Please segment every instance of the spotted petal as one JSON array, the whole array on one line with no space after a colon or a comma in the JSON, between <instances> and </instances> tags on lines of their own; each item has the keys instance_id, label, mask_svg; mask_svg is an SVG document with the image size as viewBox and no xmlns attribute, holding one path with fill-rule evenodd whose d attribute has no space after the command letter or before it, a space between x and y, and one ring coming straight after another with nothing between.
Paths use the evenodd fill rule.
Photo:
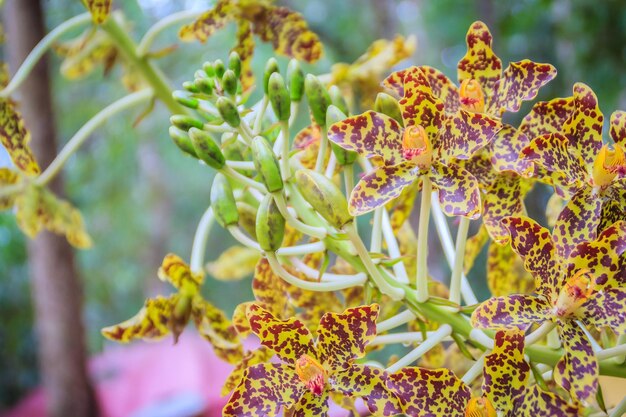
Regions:
<instances>
[{"instance_id":1,"label":"spotted petal","mask_svg":"<svg viewBox=\"0 0 626 417\"><path fill-rule=\"evenodd\" d=\"M626 288L608 288L594 294L586 303L582 305L577 314L585 323L599 328L607 326L619 334L626 333Z\"/></svg>"},{"instance_id":2,"label":"spotted petal","mask_svg":"<svg viewBox=\"0 0 626 417\"><path fill-rule=\"evenodd\" d=\"M187 264L177 255L170 253L163 260L162 266L159 268L158 275L161 280L170 282L176 289L188 291L192 294L195 294L203 281L203 275L192 273L188 264Z\"/></svg>"},{"instance_id":3,"label":"spotted petal","mask_svg":"<svg viewBox=\"0 0 626 417\"><path fill-rule=\"evenodd\" d=\"M523 259L525 269L531 273L535 279L535 287L537 292L546 295L551 295L561 287L560 279L558 274L554 248L550 232L545 228L541 226L532 219L524 216L506 218L503 221L504 226L508 228L511 236L511 245L514 251Z\"/></svg>"},{"instance_id":4,"label":"spotted petal","mask_svg":"<svg viewBox=\"0 0 626 417\"><path fill-rule=\"evenodd\" d=\"M386 385L387 375L385 371L379 368L358 364L354 364L346 369L335 373L331 376L330 382L332 389L340 392L344 395L351 397L363 397L370 411L374 415L394 415L402 412L399 401L395 395Z\"/></svg>"},{"instance_id":5,"label":"spotted petal","mask_svg":"<svg viewBox=\"0 0 626 417\"><path fill-rule=\"evenodd\" d=\"M626 112L619 110L613 112L610 117L610 128L609 132L611 137L615 143L626 147Z\"/></svg>"},{"instance_id":6,"label":"spotted petal","mask_svg":"<svg viewBox=\"0 0 626 417\"><path fill-rule=\"evenodd\" d=\"M552 232L553 240L557 255L563 259L567 259L574 248L579 244L584 242L593 241L597 236L597 229L600 221L602 201L592 187L582 187L571 199L561 211L558 217Z\"/></svg>"},{"instance_id":7,"label":"spotted petal","mask_svg":"<svg viewBox=\"0 0 626 417\"><path fill-rule=\"evenodd\" d=\"M258 261L252 282L252 290L255 298L262 306L273 314L278 316L281 312L285 311L288 301L288 295L285 290L285 285L283 280L276 276L271 268L267 259L263 258Z\"/></svg>"},{"instance_id":8,"label":"spotted petal","mask_svg":"<svg viewBox=\"0 0 626 417\"><path fill-rule=\"evenodd\" d=\"M444 213L449 216L463 216L474 220L480 216L480 194L478 186L478 181L469 172L457 165L446 165L439 163L434 163L429 172L429 177L433 184L433 186L439 193L439 202Z\"/></svg>"},{"instance_id":9,"label":"spotted petal","mask_svg":"<svg viewBox=\"0 0 626 417\"><path fill-rule=\"evenodd\" d=\"M230 0L219 0L213 8L199 16L195 21L182 27L179 32L179 37L185 41L190 41L196 39L204 43L213 33L221 28L233 18L236 8L234 2Z\"/></svg>"},{"instance_id":10,"label":"spotted petal","mask_svg":"<svg viewBox=\"0 0 626 417\"><path fill-rule=\"evenodd\" d=\"M225 381L221 391L221 395L225 396L238 386L242 380L245 372L250 366L269 361L273 355L272 351L261 346L261 347L252 351L246 352L242 359L237 363L235 367L228 376Z\"/></svg>"},{"instance_id":11,"label":"spotted petal","mask_svg":"<svg viewBox=\"0 0 626 417\"><path fill-rule=\"evenodd\" d=\"M229 363L237 363L243 358L243 349L236 330L230 321L222 311L203 299L200 299L194 302L192 314L198 330L199 334L211 343L217 356Z\"/></svg>"},{"instance_id":12,"label":"spotted petal","mask_svg":"<svg viewBox=\"0 0 626 417\"><path fill-rule=\"evenodd\" d=\"M498 130L500 130L502 126L501 122L484 114L469 112L461 109L454 114L446 118L444 122L436 144L438 155L445 162L455 159L468 159L479 150L489 144Z\"/></svg>"},{"instance_id":13,"label":"spotted petal","mask_svg":"<svg viewBox=\"0 0 626 417\"><path fill-rule=\"evenodd\" d=\"M361 155L368 158L380 156L386 165L393 165L403 161L402 152L402 128L398 122L392 118L381 113L368 111L360 115L350 117L331 126L328 132L328 139L345 149L356 152Z\"/></svg>"},{"instance_id":14,"label":"spotted petal","mask_svg":"<svg viewBox=\"0 0 626 417\"><path fill-rule=\"evenodd\" d=\"M602 138L602 131L604 118L599 106L597 98L594 92L586 85L582 83L576 83L573 88L575 108L562 128L563 133L569 141L569 145L577 149L585 165L588 166L592 164L603 143Z\"/></svg>"},{"instance_id":15,"label":"spotted petal","mask_svg":"<svg viewBox=\"0 0 626 417\"><path fill-rule=\"evenodd\" d=\"M40 169L28 144L30 140L30 133L25 126L24 121L21 115L15 108L12 102L8 100L0 100L0 143L7 151L16 168L28 175L34 175L39 174Z\"/></svg>"},{"instance_id":16,"label":"spotted petal","mask_svg":"<svg viewBox=\"0 0 626 417\"><path fill-rule=\"evenodd\" d=\"M383 80L381 84L386 88L392 91L400 98L404 95L404 77L407 72L412 70L412 68L408 68L402 70L396 71L392 73Z\"/></svg>"},{"instance_id":17,"label":"spotted petal","mask_svg":"<svg viewBox=\"0 0 626 417\"><path fill-rule=\"evenodd\" d=\"M241 62L241 76L240 76L242 87L244 91L250 88L254 83L254 76L252 70L252 59L255 46L251 23L247 21L239 21L237 27L237 34L236 32L237 43L233 50L239 55Z\"/></svg>"},{"instance_id":18,"label":"spotted petal","mask_svg":"<svg viewBox=\"0 0 626 417\"><path fill-rule=\"evenodd\" d=\"M466 40L468 48L467 52L463 58L458 62L458 78L460 82L466 79L474 79L478 81L486 98L495 97L495 85L501 76L502 70L502 61L496 56L491 47L492 43L492 37L487 26L483 22L477 21L472 24L467 33Z\"/></svg>"},{"instance_id":19,"label":"spotted petal","mask_svg":"<svg viewBox=\"0 0 626 417\"><path fill-rule=\"evenodd\" d=\"M423 127L429 138L435 138L444 120L444 105L442 101L433 94L427 78L423 72L417 67L412 67L404 73L404 94L400 100L399 103L405 128L418 125Z\"/></svg>"},{"instance_id":20,"label":"spotted petal","mask_svg":"<svg viewBox=\"0 0 626 417\"><path fill-rule=\"evenodd\" d=\"M401 407L404 413L413 416L446 417L464 417L466 406L472 396L470 388L468 387L448 369L442 368L434 370L415 367L407 367L389 376L387 384L396 394L400 401Z\"/></svg>"},{"instance_id":21,"label":"spotted petal","mask_svg":"<svg viewBox=\"0 0 626 417\"><path fill-rule=\"evenodd\" d=\"M493 297L480 304L471 317L472 323L475 327L489 329L512 329L517 328L524 329L528 328L531 324L539 324L551 318L551 308L549 303L544 297L532 295L524 295L518 294L509 296Z\"/></svg>"},{"instance_id":22,"label":"spotted petal","mask_svg":"<svg viewBox=\"0 0 626 417\"><path fill-rule=\"evenodd\" d=\"M324 394L319 396L315 395L308 390L306 390L299 401L287 415L289 417L328 417L328 395Z\"/></svg>"},{"instance_id":23,"label":"spotted petal","mask_svg":"<svg viewBox=\"0 0 626 417\"><path fill-rule=\"evenodd\" d=\"M112 0L82 0L83 3L87 8L92 15L94 23L99 24L104 22L109 15L112 3Z\"/></svg>"},{"instance_id":24,"label":"spotted petal","mask_svg":"<svg viewBox=\"0 0 626 417\"><path fill-rule=\"evenodd\" d=\"M171 332L169 324L173 309L179 296L175 295L168 298L160 296L155 298L146 300L143 308L133 317L119 324L107 327L101 330L102 334L109 339L123 343L127 343L135 339L159 340Z\"/></svg>"},{"instance_id":25,"label":"spotted petal","mask_svg":"<svg viewBox=\"0 0 626 417\"><path fill-rule=\"evenodd\" d=\"M444 104L445 111L449 113L455 113L460 107L459 89L447 76L435 68L428 66L419 66L419 67L428 80L433 94L441 100Z\"/></svg>"},{"instance_id":26,"label":"spotted petal","mask_svg":"<svg viewBox=\"0 0 626 417\"><path fill-rule=\"evenodd\" d=\"M400 195L403 189L418 179L420 175L424 175L427 171L419 168L411 162L404 162L396 165L380 167L362 177L353 190L350 197L349 206L349 210L352 215L357 216L373 210L385 204Z\"/></svg>"},{"instance_id":27,"label":"spotted petal","mask_svg":"<svg viewBox=\"0 0 626 417\"><path fill-rule=\"evenodd\" d=\"M598 381L598 365L596 357L591 344L584 332L575 321L568 321L563 323L558 327L559 333L565 353L554 369L554 380L567 391L569 392L575 402L590 401L597 391Z\"/></svg>"},{"instance_id":28,"label":"spotted petal","mask_svg":"<svg viewBox=\"0 0 626 417\"><path fill-rule=\"evenodd\" d=\"M575 106L574 97L556 98L549 101L545 101L536 103L520 124L519 129L522 132L531 140L539 136L561 132L564 124L574 110Z\"/></svg>"},{"instance_id":29,"label":"spotted petal","mask_svg":"<svg viewBox=\"0 0 626 417\"><path fill-rule=\"evenodd\" d=\"M510 331L499 331L494 338L494 347L490 354L485 357L483 372L484 379L482 386L483 395L492 403L497 410L504 412L510 410L517 399L524 394L529 376L530 367L524 359L524 332L517 330Z\"/></svg>"},{"instance_id":30,"label":"spotted petal","mask_svg":"<svg viewBox=\"0 0 626 417\"><path fill-rule=\"evenodd\" d=\"M223 417L248 417L275 416L279 414L281 408L289 408L296 404L304 394L306 386L302 384L294 369L288 365L276 363L262 363L249 367L245 372L242 381L232 394L222 413Z\"/></svg>"},{"instance_id":31,"label":"spotted petal","mask_svg":"<svg viewBox=\"0 0 626 417\"><path fill-rule=\"evenodd\" d=\"M503 73L496 85L497 96L488 110L489 113L498 115L506 111L513 112L518 112L523 101L531 100L535 98L540 88L546 84L556 76L557 72L555 67L549 64L536 63L526 59L525 60L510 63Z\"/></svg>"},{"instance_id":32,"label":"spotted petal","mask_svg":"<svg viewBox=\"0 0 626 417\"><path fill-rule=\"evenodd\" d=\"M315 357L312 335L303 323L299 320L292 318L285 320L276 319L273 315L258 305L254 304L248 307L247 313L251 329L261 340L261 344L272 350L284 361L293 365L298 358L305 354Z\"/></svg>"},{"instance_id":33,"label":"spotted petal","mask_svg":"<svg viewBox=\"0 0 626 417\"><path fill-rule=\"evenodd\" d=\"M487 284L492 295L495 296L503 296L513 294L530 294L534 289L534 282L533 278L524 268L523 261L513 251L510 245L500 245L493 242L489 247L487 258Z\"/></svg>"},{"instance_id":34,"label":"spotted petal","mask_svg":"<svg viewBox=\"0 0 626 417\"><path fill-rule=\"evenodd\" d=\"M536 384L526 390L522 398L517 402L513 411L509 416L512 417L536 417L540 416L563 417L579 417L582 411L575 405L570 404L553 393L541 390Z\"/></svg>"},{"instance_id":35,"label":"spotted petal","mask_svg":"<svg viewBox=\"0 0 626 417\"><path fill-rule=\"evenodd\" d=\"M4 186L11 185L17 183L19 179L19 176L17 172L11 169L7 168L0 168L0 189ZM10 196L2 197L0 199L0 211L8 209L13 207L15 199L13 196L9 195Z\"/></svg>"},{"instance_id":36,"label":"spotted petal","mask_svg":"<svg viewBox=\"0 0 626 417\"><path fill-rule=\"evenodd\" d=\"M494 136L490 144L489 148L491 152L491 161L495 170L499 172L512 171L523 176L529 176L532 172L532 164L528 161L519 157L521 152L530 142L528 137L520 130L516 129L510 125L504 124L502 128Z\"/></svg>"},{"instance_id":37,"label":"spotted petal","mask_svg":"<svg viewBox=\"0 0 626 417\"><path fill-rule=\"evenodd\" d=\"M327 313L322 316L317 332L317 347L319 359L323 362L341 366L352 359L364 357L365 353L365 347L376 337L376 322L379 312L379 307L376 303L368 306L361 306L347 309L342 314L332 313Z\"/></svg>"},{"instance_id":38,"label":"spotted petal","mask_svg":"<svg viewBox=\"0 0 626 417\"><path fill-rule=\"evenodd\" d=\"M496 176L495 180L486 188L483 197L483 222L494 242L501 244L507 243L510 237L508 228L502 222L503 219L511 216L520 216L525 213L520 184L520 177L511 173L504 173Z\"/></svg>"},{"instance_id":39,"label":"spotted petal","mask_svg":"<svg viewBox=\"0 0 626 417\"><path fill-rule=\"evenodd\" d=\"M595 241L580 243L570 254L568 270L570 275L574 274L578 270L585 269L590 271L595 278L596 289L610 288L615 287L626 287L626 266L621 255L626 251L626 221L619 221L614 224L602 232Z\"/></svg>"}]
</instances>

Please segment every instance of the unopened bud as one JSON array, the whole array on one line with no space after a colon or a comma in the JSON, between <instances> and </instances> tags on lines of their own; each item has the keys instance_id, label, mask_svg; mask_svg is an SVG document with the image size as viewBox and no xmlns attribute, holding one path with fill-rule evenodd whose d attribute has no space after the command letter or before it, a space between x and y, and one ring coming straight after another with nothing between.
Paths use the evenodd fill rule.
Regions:
<instances>
[{"instance_id":1,"label":"unopened bud","mask_svg":"<svg viewBox=\"0 0 626 417\"><path fill-rule=\"evenodd\" d=\"M182 91L175 91L171 94L175 101L186 107L193 109L197 109L199 105L199 103L197 99L188 96L186 92Z\"/></svg>"},{"instance_id":2,"label":"unopened bud","mask_svg":"<svg viewBox=\"0 0 626 417\"><path fill-rule=\"evenodd\" d=\"M225 158L221 151L220 147L216 144L208 133L202 130L196 128L192 128L188 131L197 157L213 168L218 170L224 167L225 163Z\"/></svg>"},{"instance_id":3,"label":"unopened bud","mask_svg":"<svg viewBox=\"0 0 626 417\"><path fill-rule=\"evenodd\" d=\"M397 100L391 96L385 93L380 92L377 96L374 105L374 109L375 111L386 115L394 119L402 125L403 123L402 112L399 104Z\"/></svg>"},{"instance_id":4,"label":"unopened bud","mask_svg":"<svg viewBox=\"0 0 626 417\"><path fill-rule=\"evenodd\" d=\"M321 126L325 126L326 112L328 106L332 104L328 92L319 80L318 78L311 74L307 74L305 81L305 93L314 119L317 124Z\"/></svg>"},{"instance_id":5,"label":"unopened bud","mask_svg":"<svg viewBox=\"0 0 626 417\"><path fill-rule=\"evenodd\" d=\"M219 97L216 103L216 106L223 120L227 123L232 127L236 128L240 126L241 121L240 117L239 112L234 103L230 99L223 97Z\"/></svg>"},{"instance_id":6,"label":"unopened bud","mask_svg":"<svg viewBox=\"0 0 626 417\"><path fill-rule=\"evenodd\" d=\"M197 78L194 82L194 84L197 90L202 93L209 95L211 95L213 92L214 87L214 83L213 79L205 78Z\"/></svg>"},{"instance_id":7,"label":"unopened bud","mask_svg":"<svg viewBox=\"0 0 626 417\"><path fill-rule=\"evenodd\" d=\"M275 58L270 58L267 62L265 67L264 76L263 82L264 92L267 96L268 92L268 86L269 80L272 74L276 72L280 72L278 64Z\"/></svg>"},{"instance_id":8,"label":"unopened bud","mask_svg":"<svg viewBox=\"0 0 626 417\"><path fill-rule=\"evenodd\" d=\"M172 115L170 119L171 124L187 132L190 128L195 127L201 130L203 126L203 122L194 118L190 116L184 115Z\"/></svg>"},{"instance_id":9,"label":"unopened bud","mask_svg":"<svg viewBox=\"0 0 626 417\"><path fill-rule=\"evenodd\" d=\"M277 71L270 76L268 84L268 95L274 112L279 121L288 121L290 116L290 108L291 100L282 76Z\"/></svg>"},{"instance_id":10,"label":"unopened bud","mask_svg":"<svg viewBox=\"0 0 626 417\"><path fill-rule=\"evenodd\" d=\"M197 157L196 153L191 140L186 131L184 131L175 126L170 126L169 130L169 134L172 139L178 148L184 152L194 157Z\"/></svg>"},{"instance_id":11,"label":"unopened bud","mask_svg":"<svg viewBox=\"0 0 626 417\"><path fill-rule=\"evenodd\" d=\"M341 165L349 165L354 163L358 156L356 152L344 149L332 141L330 142L332 151L334 153L338 163ZM339 108L334 105L328 107L326 115L326 126L330 126L343 120L347 117Z\"/></svg>"},{"instance_id":12,"label":"unopened bud","mask_svg":"<svg viewBox=\"0 0 626 417\"><path fill-rule=\"evenodd\" d=\"M223 174L219 173L215 176L211 189L210 200L214 215L217 221L221 226L226 227L237 224L239 220L239 216L235 200L232 189L228 180Z\"/></svg>"},{"instance_id":13,"label":"unopened bud","mask_svg":"<svg viewBox=\"0 0 626 417\"><path fill-rule=\"evenodd\" d=\"M229 61L228 65L229 69L233 71L235 74L237 78L239 78L241 74L241 70L242 66L240 57L238 53L234 51L229 55Z\"/></svg>"},{"instance_id":14,"label":"unopened bud","mask_svg":"<svg viewBox=\"0 0 626 417\"><path fill-rule=\"evenodd\" d=\"M349 110L348 105L339 88L335 84L328 89L332 104L337 107L340 111L346 115L349 115Z\"/></svg>"},{"instance_id":15,"label":"unopened bud","mask_svg":"<svg viewBox=\"0 0 626 417\"><path fill-rule=\"evenodd\" d=\"M347 224L354 221L348 210L348 204L346 198L336 185L328 178L324 175L308 169L301 169L296 172L296 183L302 195L309 204L325 219L333 226L340 229Z\"/></svg>"},{"instance_id":16,"label":"unopened bud","mask_svg":"<svg viewBox=\"0 0 626 417\"><path fill-rule=\"evenodd\" d=\"M278 162L269 143L262 136L257 136L252 140L251 149L255 168L260 175L264 184L269 192L281 191L283 187L283 183Z\"/></svg>"},{"instance_id":17,"label":"unopened bud","mask_svg":"<svg viewBox=\"0 0 626 417\"><path fill-rule=\"evenodd\" d=\"M257 240L261 248L265 251L276 252L281 246L283 241L285 229L285 220L280 213L272 196L269 193L261 202L257 211L256 226L256 232Z\"/></svg>"},{"instance_id":18,"label":"unopened bud","mask_svg":"<svg viewBox=\"0 0 626 417\"><path fill-rule=\"evenodd\" d=\"M255 239L256 239L256 221L257 209L248 203L237 201L237 208L239 215L239 226L243 228L247 233Z\"/></svg>"},{"instance_id":19,"label":"unopened bud","mask_svg":"<svg viewBox=\"0 0 626 417\"><path fill-rule=\"evenodd\" d=\"M290 95L290 99L295 102L299 102L302 98L304 91L304 74L302 70L298 61L293 58L289 63L287 70L287 82Z\"/></svg>"},{"instance_id":20,"label":"unopened bud","mask_svg":"<svg viewBox=\"0 0 626 417\"><path fill-rule=\"evenodd\" d=\"M216 60L215 60L213 64L213 68L215 72L215 76L219 78L218 79L222 78L226 69L224 64L222 60L218 59Z\"/></svg>"},{"instance_id":21,"label":"unopened bud","mask_svg":"<svg viewBox=\"0 0 626 417\"><path fill-rule=\"evenodd\" d=\"M223 89L227 94L231 95L235 95L237 92L238 82L238 78L233 70L228 69L225 72L221 80L221 84Z\"/></svg>"},{"instance_id":22,"label":"unopened bud","mask_svg":"<svg viewBox=\"0 0 626 417\"><path fill-rule=\"evenodd\" d=\"M182 85L185 90L190 92L192 93L196 93L200 92L194 83L194 82L189 81L185 81Z\"/></svg>"},{"instance_id":23,"label":"unopened bud","mask_svg":"<svg viewBox=\"0 0 626 417\"><path fill-rule=\"evenodd\" d=\"M203 69L205 73L208 77L214 77L215 75L215 70L213 64L210 62L205 62L203 65Z\"/></svg>"}]
</instances>

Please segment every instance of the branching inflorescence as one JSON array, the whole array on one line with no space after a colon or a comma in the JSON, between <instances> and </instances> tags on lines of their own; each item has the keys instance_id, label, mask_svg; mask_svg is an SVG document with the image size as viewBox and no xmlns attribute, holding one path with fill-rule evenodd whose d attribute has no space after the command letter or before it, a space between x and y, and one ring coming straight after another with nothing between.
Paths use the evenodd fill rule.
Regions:
<instances>
[{"instance_id":1,"label":"branching inflorescence","mask_svg":"<svg viewBox=\"0 0 626 417\"><path fill-rule=\"evenodd\" d=\"M108 108L107 117L131 104L158 97L173 111L169 135L181 151L216 171L209 205L198 226L189 265L176 255L167 254L158 275L178 289L174 295L149 299L134 318L103 330L105 337L122 342L180 334L190 320L213 346L216 354L236 367L221 390L230 396L224 416L327 415L329 399L351 411L360 397L372 415L451 416L577 416L597 409L598 375L626 376L626 368L618 359L626 353L623 337L626 327L626 204L625 179L626 112L615 111L608 122L613 145L602 144L603 117L592 89L578 82L572 97L536 103L518 127L501 122L504 112L518 112L523 101L534 99L541 87L557 76L554 66L523 60L504 67L491 48L492 36L483 22L472 23L467 34L467 52L458 65L458 85L433 67L415 66L389 73L391 68L413 51L413 40L380 41L354 64L340 64L325 76L305 75L296 59L315 61L323 48L300 14L264 1L221 0L205 15L182 14L171 21L198 17L181 30L181 38L204 40L229 21L237 22L237 45L227 61L206 62L179 91L170 92L145 50L158 31L138 49L121 28L121 17L105 17L111 2L90 1L103 28L58 51L70 58L92 41L91 61L65 71L77 76L98 61L121 57L143 90ZM18 224L31 236L44 228L63 234L77 247L89 244L79 212L43 188L90 131L85 131L58 163L42 174L28 147L28 134L11 100L2 104L2 141L17 169L0 169L0 208L16 207ZM236 306L231 319L200 296L206 273L223 278L246 276L246 265L254 265L252 287L255 299ZM265 91L262 100L251 106L253 34L273 44L276 53L294 58L284 72L273 58L257 83ZM550 217L552 232L527 216L523 199L537 182L554 186L558 214ZM431 209L452 271L448 286L431 279L427 266L428 236ZM242 244L206 267L204 260L206 242L214 220ZM493 297L478 303L465 274L488 242L487 281ZM405 356L382 363L364 360L370 352L392 343L418 344ZM441 213L460 220L454 249L448 225ZM258 349L245 350L241 341L253 333L261 340ZM296 131L296 113L309 111L311 124ZM371 211L371 230L365 234L356 219ZM468 239L470 220L481 221L479 232ZM419 228L414 231L407 218L419 210Z\"/></svg>"}]
</instances>

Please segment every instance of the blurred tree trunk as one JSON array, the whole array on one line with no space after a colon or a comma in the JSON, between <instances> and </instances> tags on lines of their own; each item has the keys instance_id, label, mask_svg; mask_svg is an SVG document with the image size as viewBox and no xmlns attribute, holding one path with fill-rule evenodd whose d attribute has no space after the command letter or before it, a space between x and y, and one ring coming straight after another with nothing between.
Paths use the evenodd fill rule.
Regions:
<instances>
[{"instance_id":1,"label":"blurred tree trunk","mask_svg":"<svg viewBox=\"0 0 626 417\"><path fill-rule=\"evenodd\" d=\"M29 242L28 249L33 302L35 310L39 363L47 401L48 415L52 417L84 417L96 415L97 411L86 368L87 355L85 345L85 335L81 317L81 288L72 250L63 237L43 232L37 238ZM47 60L42 60L35 68L29 78L20 89L19 108L32 135L31 146L40 165L44 169L54 158L57 150ZM29 52L46 33L41 0L8 0L4 11L8 59L12 71L16 70ZM63 182L57 177L49 187L57 194L63 195Z\"/></svg>"}]
</instances>

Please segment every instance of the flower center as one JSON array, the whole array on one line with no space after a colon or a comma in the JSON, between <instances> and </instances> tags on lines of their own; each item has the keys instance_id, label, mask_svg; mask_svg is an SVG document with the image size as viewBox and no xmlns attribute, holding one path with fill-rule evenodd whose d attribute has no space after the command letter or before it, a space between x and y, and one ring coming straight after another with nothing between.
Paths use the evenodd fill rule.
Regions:
<instances>
[{"instance_id":1,"label":"flower center","mask_svg":"<svg viewBox=\"0 0 626 417\"><path fill-rule=\"evenodd\" d=\"M421 168L425 168L430 167L432 160L432 147L425 130L420 124L415 126L410 126L404 130L403 138L402 151L404 158L409 161L413 162Z\"/></svg>"},{"instance_id":2,"label":"flower center","mask_svg":"<svg viewBox=\"0 0 626 417\"><path fill-rule=\"evenodd\" d=\"M326 372L322 365L316 360L307 354L303 354L296 362L295 370L300 379L314 395L320 396L323 392L326 379Z\"/></svg>"},{"instance_id":3,"label":"flower center","mask_svg":"<svg viewBox=\"0 0 626 417\"><path fill-rule=\"evenodd\" d=\"M603 145L596 158L593 164L592 175L594 185L602 187L610 184L617 175L626 173L626 157L623 149L619 144L615 144L614 149L610 150L607 145Z\"/></svg>"},{"instance_id":4,"label":"flower center","mask_svg":"<svg viewBox=\"0 0 626 417\"><path fill-rule=\"evenodd\" d=\"M465 410L465 417L496 417L497 413L495 409L491 403L487 398L481 397L476 398L472 398L469 402Z\"/></svg>"},{"instance_id":5,"label":"flower center","mask_svg":"<svg viewBox=\"0 0 626 417\"><path fill-rule=\"evenodd\" d=\"M595 291L594 284L589 270L584 269L576 272L576 274L567 281L561 290L555 305L555 316L562 318L569 317L593 295Z\"/></svg>"},{"instance_id":6,"label":"flower center","mask_svg":"<svg viewBox=\"0 0 626 417\"><path fill-rule=\"evenodd\" d=\"M466 79L461 82L460 91L459 91L461 106L464 110L476 113L483 113L485 110L485 98L480 85L475 79Z\"/></svg>"}]
</instances>

